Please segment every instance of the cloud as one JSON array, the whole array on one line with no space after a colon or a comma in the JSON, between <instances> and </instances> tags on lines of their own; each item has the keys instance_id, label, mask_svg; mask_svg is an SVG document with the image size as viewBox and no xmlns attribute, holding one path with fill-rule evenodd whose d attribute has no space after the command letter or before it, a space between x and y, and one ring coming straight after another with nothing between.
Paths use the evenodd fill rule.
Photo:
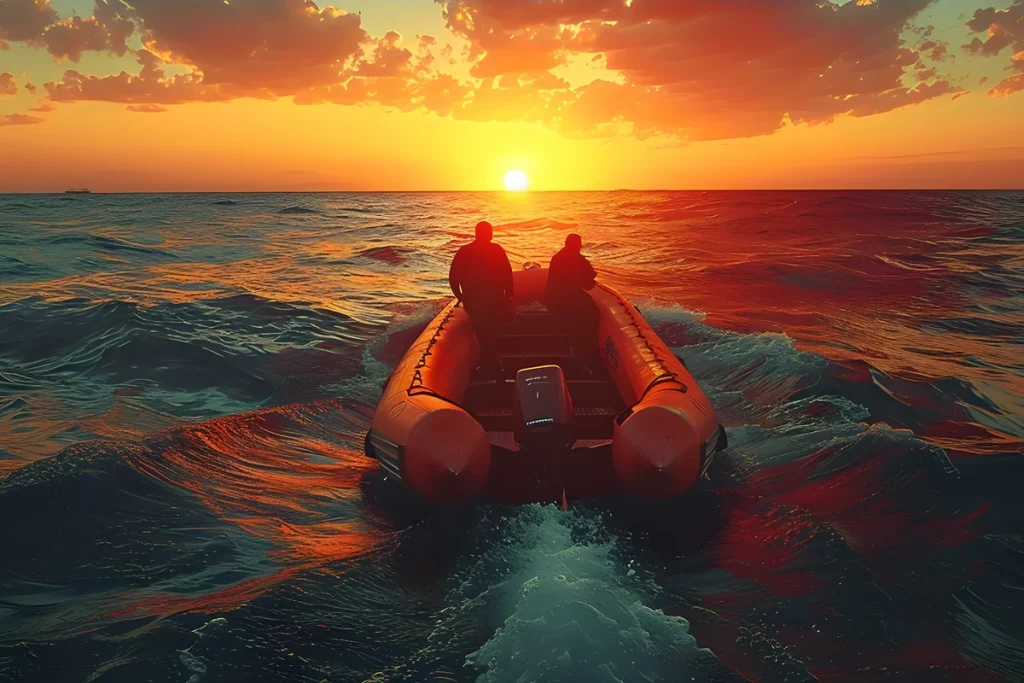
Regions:
<instances>
[{"instance_id":1,"label":"cloud","mask_svg":"<svg viewBox=\"0 0 1024 683\"><path fill-rule=\"evenodd\" d=\"M418 57L401 45L401 35L391 32L378 41L376 48L365 58L361 57L336 74L331 83L301 89L276 87L281 81L246 80L220 84L211 82L205 73L197 71L167 77L163 59L145 48L135 53L142 68L136 76L125 72L107 76L93 76L74 70L68 70L60 81L44 84L50 99L60 102L102 101L141 105L175 105L196 102L227 101L243 97L273 99L279 96L293 95L297 104L331 103L349 105L374 102L408 111L418 108L426 98L424 90L430 79L428 71L430 41L421 40L418 46Z\"/></svg>"},{"instance_id":2,"label":"cloud","mask_svg":"<svg viewBox=\"0 0 1024 683\"><path fill-rule=\"evenodd\" d=\"M158 56L143 48L135 54L141 68L139 74L133 75L123 71L115 75L101 76L87 75L75 70L67 70L60 81L44 83L44 87L50 99L57 102L97 101L130 104L155 104L168 105L198 102L228 101L242 97L251 97L268 99L274 96L266 90L250 90L227 86L208 85L201 74L193 73L177 74L168 78L164 69L165 64Z\"/></svg>"},{"instance_id":3,"label":"cloud","mask_svg":"<svg viewBox=\"0 0 1024 683\"><path fill-rule=\"evenodd\" d=\"M849 112L851 116L860 117L873 115L927 101L943 95L954 93L959 94L961 90L944 81L939 81L932 84L922 84L912 89L893 89L881 94L873 95L862 100L854 99L853 106Z\"/></svg>"},{"instance_id":4,"label":"cloud","mask_svg":"<svg viewBox=\"0 0 1024 683\"><path fill-rule=\"evenodd\" d=\"M24 125L30 125L42 123L44 118L23 114L11 114L0 118L0 127Z\"/></svg>"},{"instance_id":5,"label":"cloud","mask_svg":"<svg viewBox=\"0 0 1024 683\"><path fill-rule=\"evenodd\" d=\"M48 82L44 84L50 99L57 102L100 101L105 102L151 104L180 104L196 102L226 101L243 96L257 96L259 93L227 92L213 86L206 86L201 79L189 74L167 78L142 75L134 76L122 71L116 75L102 77L83 74L74 70L68 70L60 82Z\"/></svg>"},{"instance_id":6,"label":"cloud","mask_svg":"<svg viewBox=\"0 0 1024 683\"><path fill-rule=\"evenodd\" d=\"M126 107L127 111L138 113L163 113L168 111L166 108L159 105L151 104L142 104L138 105L130 105Z\"/></svg>"},{"instance_id":7,"label":"cloud","mask_svg":"<svg viewBox=\"0 0 1024 683\"><path fill-rule=\"evenodd\" d=\"M989 96L1002 97L1024 90L1024 0L1016 0L1008 8L998 10L992 7L976 10L973 16L965 25L975 33L987 33L986 40L976 37L968 44L963 46L970 53L992 57L998 55L1007 47L1012 47L1014 53L1011 58L1011 68L1015 73L998 83L988 91Z\"/></svg>"},{"instance_id":8,"label":"cloud","mask_svg":"<svg viewBox=\"0 0 1024 683\"><path fill-rule=\"evenodd\" d=\"M361 26L360 17L329 6L322 8L307 0L235 0L229 3L219 0L131 0L131 14L142 26L142 41L148 50L170 62L195 67L206 85L221 86L233 91L265 91L273 95L290 95L301 89L335 84L348 64L362 54L362 45L371 39Z\"/></svg>"},{"instance_id":9,"label":"cloud","mask_svg":"<svg viewBox=\"0 0 1024 683\"><path fill-rule=\"evenodd\" d=\"M931 59L938 61L943 60L947 54L948 50L948 42L933 39L929 39L918 46L917 50L922 53L926 53Z\"/></svg>"},{"instance_id":10,"label":"cloud","mask_svg":"<svg viewBox=\"0 0 1024 683\"><path fill-rule=\"evenodd\" d=\"M417 93L419 100L423 107L442 116L448 116L461 107L471 91L470 87L447 74L438 74L419 83Z\"/></svg>"},{"instance_id":11,"label":"cloud","mask_svg":"<svg viewBox=\"0 0 1024 683\"><path fill-rule=\"evenodd\" d=\"M361 61L356 71L357 75L364 77L385 77L396 76L410 73L412 69L412 52L399 45L402 37L397 32L391 31L378 41L371 60Z\"/></svg>"},{"instance_id":12,"label":"cloud","mask_svg":"<svg viewBox=\"0 0 1024 683\"><path fill-rule=\"evenodd\" d=\"M1024 73L1019 73L1005 79L992 88L988 93L991 97L1004 97L1020 91L1024 89Z\"/></svg>"},{"instance_id":13,"label":"cloud","mask_svg":"<svg viewBox=\"0 0 1024 683\"><path fill-rule=\"evenodd\" d=\"M841 3L815 0L437 0L450 29L467 42L468 79L460 80L443 69L457 61L453 48L428 35L406 44L396 31L371 39L357 15L307 0L97 0L92 17L59 19L46 0L0 0L2 38L43 44L55 57L77 62L85 51L130 52L129 44L138 44L139 73L92 75L73 69L44 86L51 102L102 101L122 103L137 112L185 103L290 97L299 105L377 103L404 111L425 110L465 120L537 122L574 138L631 135L643 139L665 135L688 141L768 135L790 124L820 125L840 117L874 115L961 91L946 81L932 63L946 59L947 45L926 28L913 30L909 45L901 36L913 18L933 0L884 0ZM606 69L602 79L572 84L555 75L557 67L588 63ZM1004 18L992 9L990 20Z\"/></svg>"},{"instance_id":14,"label":"cloud","mask_svg":"<svg viewBox=\"0 0 1024 683\"><path fill-rule=\"evenodd\" d=\"M135 25L128 19L121 16L118 9L105 0L97 0L92 17L85 19L78 16L74 16L55 23L46 28L42 35L42 42L53 56L59 59L65 58L77 63L84 51L108 51L122 57L128 50L127 41L135 32Z\"/></svg>"},{"instance_id":15,"label":"cloud","mask_svg":"<svg viewBox=\"0 0 1024 683\"><path fill-rule=\"evenodd\" d=\"M603 58L608 69L623 76L622 84L605 81L549 92L541 105L511 87L509 115L529 120L542 108L552 125L568 133L591 134L628 129L640 137L666 134L693 140L751 136L772 133L788 121L811 124L828 122L839 116L883 112L955 90L947 82L912 89L903 84L903 74L920 63L921 53L905 46L900 36L907 23L932 0L894 0L840 4L799 0L732 0L728 3L711 0L472 0L440 0L450 28L470 41L473 75L487 78L500 75L520 76L550 69L573 55ZM942 57L939 43L927 46L929 57Z\"/></svg>"},{"instance_id":16,"label":"cloud","mask_svg":"<svg viewBox=\"0 0 1024 683\"><path fill-rule=\"evenodd\" d=\"M333 102L346 105L374 101L408 110L415 107L411 95L433 61L431 50L437 39L426 35L418 42L416 54L401 44L401 35L392 31L374 43L360 25L360 17L329 6L322 8L306 0L183 0L171 4L163 0L135 0L123 10L140 28L140 39L145 47L135 53L142 67L139 73L95 76L69 69L61 80L44 84L52 100L63 102L90 100L130 104L169 105L250 97L269 99L294 95L299 103ZM73 59L85 49L102 49L101 41L91 34L97 24L62 24L80 26L75 47L57 50ZM97 13L97 21L107 28L124 19L115 12ZM166 76L165 65L185 66L189 72ZM114 40L108 38L107 49L121 49L121 34ZM363 47L375 45L367 55Z\"/></svg>"},{"instance_id":17,"label":"cloud","mask_svg":"<svg viewBox=\"0 0 1024 683\"><path fill-rule=\"evenodd\" d=\"M56 12L51 6L50 0L1 0L0 5L0 43L11 41L34 43L38 42L42 36L46 28L58 20L58 16Z\"/></svg>"},{"instance_id":18,"label":"cloud","mask_svg":"<svg viewBox=\"0 0 1024 683\"><path fill-rule=\"evenodd\" d=\"M434 59L430 49L437 41L428 35L421 38L417 46L418 56L415 60L412 51L402 45L402 36L393 30L378 40L369 58L359 58L350 69L339 75L336 84L315 88L308 88L296 94L294 101L298 104L310 104L331 103L345 105L374 102L408 112L418 108L423 100L420 89Z\"/></svg>"},{"instance_id":19,"label":"cloud","mask_svg":"<svg viewBox=\"0 0 1024 683\"><path fill-rule=\"evenodd\" d=\"M1024 38L1024 27L1018 26L1024 15L1024 2L1016 0L1011 6L1003 10L997 10L993 7L976 10L974 16L965 24L974 33L987 32L988 36L984 41L976 37L970 44L965 46L968 51L990 56L996 55L1006 47Z\"/></svg>"},{"instance_id":20,"label":"cloud","mask_svg":"<svg viewBox=\"0 0 1024 683\"><path fill-rule=\"evenodd\" d=\"M13 95L17 94L17 86L13 75L5 72L6 73L0 73L0 96Z\"/></svg>"}]
</instances>

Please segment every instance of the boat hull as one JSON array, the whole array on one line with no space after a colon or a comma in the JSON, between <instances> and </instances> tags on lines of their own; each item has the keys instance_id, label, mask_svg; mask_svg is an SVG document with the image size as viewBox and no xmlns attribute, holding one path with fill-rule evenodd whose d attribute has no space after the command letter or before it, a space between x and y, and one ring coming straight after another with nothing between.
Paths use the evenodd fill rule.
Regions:
<instances>
[{"instance_id":1,"label":"boat hull","mask_svg":"<svg viewBox=\"0 0 1024 683\"><path fill-rule=\"evenodd\" d=\"M618 403L613 410L581 411L599 438L580 438L567 453L528 452L517 444L508 428L495 423L497 412L484 410L477 398L481 383L473 381L480 350L467 314L455 301L446 306L417 338L395 369L386 386L367 439L367 454L377 458L385 472L430 501L455 503L481 495L504 503L596 498L622 490L648 498L674 496L688 489L701 476L715 452L725 446L723 432L708 398L688 370L629 302L611 288L599 285L589 292L601 315L596 344L603 362L602 375ZM515 306L522 309L543 300L548 271L538 268L514 273ZM502 384L485 388L499 408L507 402ZM574 385L583 397L603 385L581 381Z\"/></svg>"}]
</instances>

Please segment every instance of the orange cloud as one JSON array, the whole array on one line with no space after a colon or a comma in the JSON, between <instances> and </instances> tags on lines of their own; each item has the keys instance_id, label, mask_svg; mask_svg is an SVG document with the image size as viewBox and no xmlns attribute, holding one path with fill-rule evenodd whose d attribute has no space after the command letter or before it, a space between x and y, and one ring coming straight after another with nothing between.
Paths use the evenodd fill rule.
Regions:
<instances>
[{"instance_id":1,"label":"orange cloud","mask_svg":"<svg viewBox=\"0 0 1024 683\"><path fill-rule=\"evenodd\" d=\"M359 17L328 6L322 9L308 0L262 0L258 2L225 2L221 0L132 0L132 15L143 26L142 39L147 48L170 62L192 66L201 73L204 84L222 86L234 91L266 91L274 95L290 95L300 89L335 84L347 65L362 52L362 45L370 40L361 26Z\"/></svg>"},{"instance_id":2,"label":"orange cloud","mask_svg":"<svg viewBox=\"0 0 1024 683\"><path fill-rule=\"evenodd\" d=\"M136 54L142 67L139 75L131 75L123 71L116 75L102 76L85 75L75 70L66 71L60 82L48 82L44 84L50 99L57 102L100 101L134 104L177 104L206 101L224 101L243 96L270 96L263 92L232 91L228 88L207 85L202 77L193 73L183 74L167 77L160 67L162 61L148 50L141 50Z\"/></svg>"},{"instance_id":3,"label":"orange cloud","mask_svg":"<svg viewBox=\"0 0 1024 683\"><path fill-rule=\"evenodd\" d=\"M0 96L11 95L15 95L17 92L17 86L13 75L5 72L6 73L0 73Z\"/></svg>"},{"instance_id":4,"label":"orange cloud","mask_svg":"<svg viewBox=\"0 0 1024 683\"><path fill-rule=\"evenodd\" d=\"M396 32L389 32L379 39L369 57L356 59L350 68L338 74L336 84L304 89L294 94L295 103L303 105L327 103L350 105L372 102L395 107L402 111L410 111L423 107L437 112L432 103L442 108L449 106L443 100L444 87L437 87L438 82L430 67L435 60L431 50L437 44L436 37L422 36L418 42L416 54L401 45L402 37ZM447 90L465 95L465 91L451 85ZM451 78L443 75L445 83Z\"/></svg>"},{"instance_id":5,"label":"orange cloud","mask_svg":"<svg viewBox=\"0 0 1024 683\"><path fill-rule=\"evenodd\" d=\"M373 59L361 62L356 72L357 75L365 77L387 77L407 74L412 71L412 51L398 45L402 38L399 33L391 31L379 40L373 52Z\"/></svg>"},{"instance_id":6,"label":"orange cloud","mask_svg":"<svg viewBox=\"0 0 1024 683\"><path fill-rule=\"evenodd\" d=\"M1020 73L1006 78L991 89L988 94L994 97L1003 97L1024 90L1024 73Z\"/></svg>"},{"instance_id":7,"label":"orange cloud","mask_svg":"<svg viewBox=\"0 0 1024 683\"><path fill-rule=\"evenodd\" d=\"M967 23L967 27L976 33L987 32L986 40L975 37L970 44L963 46L969 52L986 56L996 56L1009 46L1014 50L1011 60L1011 67L1016 73L1005 78L988 91L989 96L1002 97L1024 89L1024 0L1016 0L1007 9L999 10L993 8L979 9Z\"/></svg>"},{"instance_id":8,"label":"orange cloud","mask_svg":"<svg viewBox=\"0 0 1024 683\"><path fill-rule=\"evenodd\" d=\"M42 34L42 42L53 56L59 59L65 58L77 63L84 51L108 51L122 57L128 50L126 42L134 33L135 27L131 21L120 16L116 10L104 0L96 3L93 17L86 19L74 16L49 26Z\"/></svg>"},{"instance_id":9,"label":"orange cloud","mask_svg":"<svg viewBox=\"0 0 1024 683\"><path fill-rule=\"evenodd\" d=\"M922 43L917 49L920 53L926 53L932 60L939 61L944 59L948 51L948 43L944 41L933 39L929 39Z\"/></svg>"},{"instance_id":10,"label":"orange cloud","mask_svg":"<svg viewBox=\"0 0 1024 683\"><path fill-rule=\"evenodd\" d=\"M409 111L428 98L418 90L426 83L436 38L425 36L420 39L416 54L402 45L399 33L387 32L367 57L363 47L372 41L361 27L359 16L302 0L273 0L225 3L221 0L190 0L172 5L161 0L136 0L128 11L141 28L141 38L146 48L136 52L142 68L136 76L125 72L108 76L93 76L70 69L60 81L44 84L52 100L63 102L91 100L153 105L170 105L204 101L223 101L244 97L268 99L293 95L299 103L331 102L341 104L376 102ZM98 26L108 26L125 19L97 12L98 22L67 24L81 28L73 48L59 50L73 58L86 49L104 49L101 41L90 34ZM166 63L190 67L191 72L168 77L163 68Z\"/></svg>"},{"instance_id":11,"label":"orange cloud","mask_svg":"<svg viewBox=\"0 0 1024 683\"><path fill-rule=\"evenodd\" d=\"M455 109L460 108L472 89L448 74L439 74L421 81L418 85L418 92L419 100L423 107L442 116L451 115Z\"/></svg>"},{"instance_id":12,"label":"orange cloud","mask_svg":"<svg viewBox=\"0 0 1024 683\"><path fill-rule=\"evenodd\" d=\"M930 38L931 29L916 29L921 44L910 48L900 36L911 19L933 0L838 3L792 0L438 0L451 31L468 41L469 81L438 71L437 40L427 35L408 47L394 31L374 41L362 27L359 16L306 0L133 0L116 8L106 0L98 0L92 18L59 20L45 0L3 0L19 9L17 17L0 15L3 36L45 44L53 55L75 61L87 50L124 53L134 27L144 47L136 52L141 68L138 74L92 75L69 69L61 80L44 84L50 100L57 102L89 100L124 103L137 112L183 103L292 96L297 104L331 103L349 105L373 102L405 111L426 110L463 120L539 122L568 136L672 136L689 141L767 135L790 123L823 124L842 116L870 116L962 91L943 78L933 64L946 56L946 42ZM604 64L614 77L575 86L555 76L554 68L579 61ZM451 46L439 50L442 61L454 63ZM187 73L166 74L167 64L187 67ZM1016 82L1009 79L996 87L1006 89Z\"/></svg>"},{"instance_id":13,"label":"orange cloud","mask_svg":"<svg viewBox=\"0 0 1024 683\"><path fill-rule=\"evenodd\" d=\"M27 125L38 124L43 122L44 118L23 114L12 114L0 118L0 127L6 126Z\"/></svg>"},{"instance_id":14,"label":"orange cloud","mask_svg":"<svg viewBox=\"0 0 1024 683\"><path fill-rule=\"evenodd\" d=\"M3 0L0 4L0 47L6 47L6 41L13 41L34 43L40 40L46 28L56 22L59 18L55 10L51 7L50 0Z\"/></svg>"},{"instance_id":15,"label":"orange cloud","mask_svg":"<svg viewBox=\"0 0 1024 683\"><path fill-rule=\"evenodd\" d=\"M294 101L298 104L311 104L330 103L348 105L370 102L395 107L402 111L412 111L422 106L425 98L423 90L429 76L430 66L435 59L430 51L437 41L431 36L420 37L416 59L410 50L401 45L402 37L396 32L388 32L377 43L369 59L358 59L351 69L339 74L337 83L317 88L308 88L296 94Z\"/></svg>"},{"instance_id":16,"label":"orange cloud","mask_svg":"<svg viewBox=\"0 0 1024 683\"><path fill-rule=\"evenodd\" d=\"M641 137L666 133L695 140L759 135L774 132L787 120L818 124L842 115L878 113L957 90L944 81L927 87L907 88L902 82L904 72L920 62L921 54L904 46L900 34L910 19L932 0L842 5L789 0L716 2L709 0L634 0L631 4L615 0L441 0L450 28L471 41L475 75L520 74L556 65L566 53L603 57L609 69L624 76L624 84L601 83L553 95L545 106L557 128L582 133L629 129ZM927 48L931 57L942 56L937 43ZM513 49L517 59L507 57Z\"/></svg>"}]
</instances>

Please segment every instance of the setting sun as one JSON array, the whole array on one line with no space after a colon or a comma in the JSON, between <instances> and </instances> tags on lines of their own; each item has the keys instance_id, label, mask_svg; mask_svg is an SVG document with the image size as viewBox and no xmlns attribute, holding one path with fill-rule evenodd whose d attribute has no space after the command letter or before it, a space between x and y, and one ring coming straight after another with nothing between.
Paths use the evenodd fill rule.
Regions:
<instances>
[{"instance_id":1,"label":"setting sun","mask_svg":"<svg viewBox=\"0 0 1024 683\"><path fill-rule=\"evenodd\" d=\"M505 187L508 191L519 192L527 190L529 183L527 175L522 170L510 170L505 176L504 181Z\"/></svg>"}]
</instances>

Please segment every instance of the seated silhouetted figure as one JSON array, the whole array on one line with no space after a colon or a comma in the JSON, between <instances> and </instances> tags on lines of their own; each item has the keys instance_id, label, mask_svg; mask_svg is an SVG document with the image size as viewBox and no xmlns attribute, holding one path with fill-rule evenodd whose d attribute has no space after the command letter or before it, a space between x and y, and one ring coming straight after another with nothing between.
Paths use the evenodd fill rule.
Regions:
<instances>
[{"instance_id":1,"label":"seated silhouetted figure","mask_svg":"<svg viewBox=\"0 0 1024 683\"><path fill-rule=\"evenodd\" d=\"M452 292L462 303L470 318L481 349L481 366L487 373L497 376L502 372L496 346L497 326L509 300L513 298L513 277L511 265L503 248L492 241L493 229L490 223L483 221L476 226L475 240L458 251L451 265L449 279Z\"/></svg>"},{"instance_id":2,"label":"seated silhouetted figure","mask_svg":"<svg viewBox=\"0 0 1024 683\"><path fill-rule=\"evenodd\" d=\"M590 263L581 253L582 240L578 234L571 234L566 237L565 247L557 253L550 262L546 294L546 303L548 308L570 333L574 353L582 358L586 364L592 367L599 361L598 339L599 310L587 291L595 287L596 272Z\"/></svg>"}]
</instances>

